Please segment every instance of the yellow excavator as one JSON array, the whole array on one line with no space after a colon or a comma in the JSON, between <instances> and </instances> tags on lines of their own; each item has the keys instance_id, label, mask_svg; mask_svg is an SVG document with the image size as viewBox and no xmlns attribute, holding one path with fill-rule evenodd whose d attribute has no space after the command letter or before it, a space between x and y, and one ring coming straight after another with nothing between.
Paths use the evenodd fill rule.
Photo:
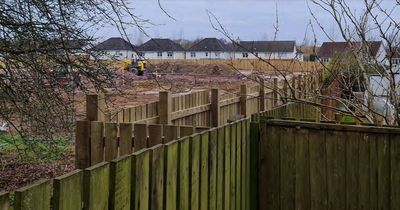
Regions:
<instances>
[{"instance_id":1,"label":"yellow excavator","mask_svg":"<svg viewBox=\"0 0 400 210\"><path fill-rule=\"evenodd\" d=\"M139 76L143 76L146 69L146 64L147 64L145 60L144 59L140 59L136 60L135 59L129 60L127 59L122 62L122 69L127 71L131 71L135 73L135 74Z\"/></svg>"}]
</instances>

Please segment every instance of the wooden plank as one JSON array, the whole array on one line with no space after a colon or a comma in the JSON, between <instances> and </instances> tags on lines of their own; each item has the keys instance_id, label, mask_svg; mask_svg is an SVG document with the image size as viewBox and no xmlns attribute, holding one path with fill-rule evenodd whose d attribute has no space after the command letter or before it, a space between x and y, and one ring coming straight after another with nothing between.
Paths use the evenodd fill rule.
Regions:
<instances>
[{"instance_id":1,"label":"wooden plank","mask_svg":"<svg viewBox=\"0 0 400 210\"><path fill-rule=\"evenodd\" d=\"M177 141L172 141L167 144L166 147L166 191L165 189L166 195L166 210L176 210L178 205L177 199L178 197L177 193L178 185L178 171L179 145Z\"/></svg>"},{"instance_id":2,"label":"wooden plank","mask_svg":"<svg viewBox=\"0 0 400 210\"><path fill-rule=\"evenodd\" d=\"M364 133L358 134L359 138L359 149L358 158L359 162L358 173L358 190L357 188L358 194L358 209L369 209L370 207L370 197L369 199L370 193L370 172L370 153L369 140L370 140L368 135Z\"/></svg>"},{"instance_id":3,"label":"wooden plank","mask_svg":"<svg viewBox=\"0 0 400 210\"><path fill-rule=\"evenodd\" d=\"M326 144L327 162L327 177L328 203L328 209L334 210L335 209L346 209L346 194L342 192L346 189L346 143L347 139L345 138L344 133L335 131L326 131Z\"/></svg>"},{"instance_id":4,"label":"wooden plank","mask_svg":"<svg viewBox=\"0 0 400 210\"><path fill-rule=\"evenodd\" d=\"M156 146L154 145L162 144L162 137L163 135L162 131L163 125L159 125L153 124L148 126L149 133L148 146L151 147Z\"/></svg>"},{"instance_id":5,"label":"wooden plank","mask_svg":"<svg viewBox=\"0 0 400 210\"><path fill-rule=\"evenodd\" d=\"M148 133L147 132L147 125L145 124L134 124L134 150L137 151L141 150L148 147L147 140Z\"/></svg>"},{"instance_id":6,"label":"wooden plank","mask_svg":"<svg viewBox=\"0 0 400 210\"><path fill-rule=\"evenodd\" d=\"M309 134L309 144L310 166L310 175L311 209L327 209L327 200L326 177L326 152L325 135L324 131L310 129Z\"/></svg>"},{"instance_id":7,"label":"wooden plank","mask_svg":"<svg viewBox=\"0 0 400 210\"><path fill-rule=\"evenodd\" d=\"M163 210L164 208L164 181L165 183L164 176L164 168L165 158L164 145L157 145L151 149L151 177L150 204L150 209L159 210Z\"/></svg>"},{"instance_id":8,"label":"wooden plank","mask_svg":"<svg viewBox=\"0 0 400 210\"><path fill-rule=\"evenodd\" d=\"M84 170L84 187L83 191L84 205L84 210L108 209L109 205L109 188L110 172L110 168L109 163L102 163L98 164Z\"/></svg>"},{"instance_id":9,"label":"wooden plank","mask_svg":"<svg viewBox=\"0 0 400 210\"><path fill-rule=\"evenodd\" d=\"M178 204L179 204L178 209L190 209L190 155L190 139L189 137L185 137L179 141L179 179L178 177L179 183L179 187L178 191L179 193Z\"/></svg>"},{"instance_id":10,"label":"wooden plank","mask_svg":"<svg viewBox=\"0 0 400 210\"><path fill-rule=\"evenodd\" d=\"M71 172L62 176L55 178L53 182L53 195L52 202L53 200L54 209L59 210L82 210L83 206L83 170L77 170L72 172Z\"/></svg>"},{"instance_id":11,"label":"wooden plank","mask_svg":"<svg viewBox=\"0 0 400 210\"><path fill-rule=\"evenodd\" d=\"M90 166L90 122L88 121L78 121L76 122L75 145L75 167L78 169L82 169Z\"/></svg>"},{"instance_id":12,"label":"wooden plank","mask_svg":"<svg viewBox=\"0 0 400 210\"><path fill-rule=\"evenodd\" d=\"M242 191L242 165L242 141L241 143L242 135L242 129L241 122L243 121L239 121L235 123L236 125L236 172L236 191L235 189L236 196L235 194L236 200L236 208L241 208L242 204L241 205L242 199L241 195Z\"/></svg>"},{"instance_id":13,"label":"wooden plank","mask_svg":"<svg viewBox=\"0 0 400 210\"><path fill-rule=\"evenodd\" d=\"M242 115L246 117L248 116L248 112L247 97L247 86L244 84L240 86L240 107L241 113L240 111L241 115Z\"/></svg>"},{"instance_id":14,"label":"wooden plank","mask_svg":"<svg viewBox=\"0 0 400 210\"><path fill-rule=\"evenodd\" d=\"M226 210L230 209L231 197L231 192L230 194L231 188L231 139L231 127L232 126L228 125L224 127L224 140L225 140L224 144L225 148L224 157L224 184L224 209Z\"/></svg>"},{"instance_id":15,"label":"wooden plank","mask_svg":"<svg viewBox=\"0 0 400 210\"><path fill-rule=\"evenodd\" d=\"M33 185L21 188L15 191L15 201L14 206L15 210L40 209L46 210L50 209L51 191L50 181L48 180L42 180L44 181L39 181L34 184Z\"/></svg>"},{"instance_id":16,"label":"wooden plank","mask_svg":"<svg viewBox=\"0 0 400 210\"><path fill-rule=\"evenodd\" d=\"M133 150L132 149L133 128L133 127L132 123L121 123L120 126L120 146L119 144L120 151L120 155L122 156L130 154L132 154Z\"/></svg>"},{"instance_id":17,"label":"wooden plank","mask_svg":"<svg viewBox=\"0 0 400 210\"><path fill-rule=\"evenodd\" d=\"M225 131L224 127L221 127L217 128L217 144L216 167L217 171L216 184L216 209L224 209L224 173L225 163L224 165L225 157Z\"/></svg>"},{"instance_id":18,"label":"wooden plank","mask_svg":"<svg viewBox=\"0 0 400 210\"><path fill-rule=\"evenodd\" d=\"M184 137L189 136L195 133L195 127L193 126L180 126L180 138Z\"/></svg>"},{"instance_id":19,"label":"wooden plank","mask_svg":"<svg viewBox=\"0 0 400 210\"><path fill-rule=\"evenodd\" d=\"M236 155L237 147L236 143L237 144L236 140L237 136L237 124L230 124L231 128L231 133L230 137L231 145L231 154L230 158L231 162L231 173L230 184L231 188L230 192L231 198L231 203L230 205L231 209L236 209L236 185L237 165L236 167L237 161L237 153Z\"/></svg>"},{"instance_id":20,"label":"wooden plank","mask_svg":"<svg viewBox=\"0 0 400 210\"><path fill-rule=\"evenodd\" d=\"M213 127L217 127L221 124L220 117L220 93L219 89L212 89L211 92L211 126Z\"/></svg>"},{"instance_id":21,"label":"wooden plank","mask_svg":"<svg viewBox=\"0 0 400 210\"><path fill-rule=\"evenodd\" d=\"M358 183L358 177L359 179L358 168L359 167L358 160L359 156L358 145L359 138L358 133L352 132L347 132L345 133L346 143L346 164L346 183L353 183L351 184L347 184L346 187L346 208L349 209L357 209L358 207Z\"/></svg>"},{"instance_id":22,"label":"wooden plank","mask_svg":"<svg viewBox=\"0 0 400 210\"><path fill-rule=\"evenodd\" d=\"M242 147L241 145L242 157L242 164L241 175L242 179L241 190L241 209L248 209L248 203L249 183L248 185L249 172L250 168L249 168L248 147L248 142L249 138L247 135L247 124L250 120L246 119L241 122L242 130L241 141Z\"/></svg>"},{"instance_id":23,"label":"wooden plank","mask_svg":"<svg viewBox=\"0 0 400 210\"><path fill-rule=\"evenodd\" d=\"M196 135L192 137L191 136L190 143L191 150L190 157L191 173L190 188L190 192L191 192L190 196L191 210L199 210L200 208L200 160L201 144L201 140L200 135Z\"/></svg>"},{"instance_id":24,"label":"wooden plank","mask_svg":"<svg viewBox=\"0 0 400 210\"><path fill-rule=\"evenodd\" d=\"M146 210L150 209L150 175L151 171L150 164L150 150L143 150L133 153L132 159L133 163L132 167L134 167L133 184L134 190L132 191L134 199L133 200L134 203L130 205L136 210Z\"/></svg>"},{"instance_id":25,"label":"wooden plank","mask_svg":"<svg viewBox=\"0 0 400 210\"><path fill-rule=\"evenodd\" d=\"M259 85L260 83L259 98L259 104L260 112L262 112L266 110L265 97L265 83L263 78L260 78Z\"/></svg>"},{"instance_id":26,"label":"wooden plank","mask_svg":"<svg viewBox=\"0 0 400 210\"><path fill-rule=\"evenodd\" d=\"M117 123L105 123L105 161L110 161L116 158L117 158L118 154L117 139Z\"/></svg>"},{"instance_id":27,"label":"wooden plank","mask_svg":"<svg viewBox=\"0 0 400 210\"><path fill-rule=\"evenodd\" d=\"M160 124L171 124L172 120L172 115L171 117L172 109L172 104L171 93L167 91L163 91L159 93L159 106L158 108L160 120Z\"/></svg>"},{"instance_id":28,"label":"wooden plank","mask_svg":"<svg viewBox=\"0 0 400 210\"><path fill-rule=\"evenodd\" d=\"M370 133L368 138L371 140L369 140L370 154L370 171L371 169L370 178L370 209L378 209L378 196L379 198L378 191L378 154L377 145L378 137L379 135L375 133Z\"/></svg>"},{"instance_id":29,"label":"wooden plank","mask_svg":"<svg viewBox=\"0 0 400 210\"><path fill-rule=\"evenodd\" d=\"M10 206L9 203L9 193L4 192L0 192L0 210L8 210Z\"/></svg>"},{"instance_id":30,"label":"wooden plank","mask_svg":"<svg viewBox=\"0 0 400 210\"><path fill-rule=\"evenodd\" d=\"M281 209L295 209L295 196L296 192L295 189L296 183L295 181L296 177L295 156L296 152L295 147L296 142L294 141L295 135L294 137L295 128L288 128L280 127L277 131L279 136L280 142L280 189L281 187L280 194L280 203Z\"/></svg>"},{"instance_id":31,"label":"wooden plank","mask_svg":"<svg viewBox=\"0 0 400 210\"><path fill-rule=\"evenodd\" d=\"M280 145L278 131L276 127L268 125L264 122L261 122L260 129L260 139L259 162L259 177L266 177L259 180L259 190L260 198L264 198L259 200L260 209L280 209L280 178L279 169L280 159L279 153Z\"/></svg>"},{"instance_id":32,"label":"wooden plank","mask_svg":"<svg viewBox=\"0 0 400 210\"><path fill-rule=\"evenodd\" d=\"M209 139L210 135L209 132L205 132L200 135L201 137L201 141L200 166L200 209L203 210L207 210L209 207L209 181L208 177L209 165Z\"/></svg>"},{"instance_id":33,"label":"wooden plank","mask_svg":"<svg viewBox=\"0 0 400 210\"><path fill-rule=\"evenodd\" d=\"M217 210L217 150L218 134L216 129L211 129L209 135L209 162L208 160L209 165L208 169L209 175L209 210Z\"/></svg>"},{"instance_id":34,"label":"wooden plank","mask_svg":"<svg viewBox=\"0 0 400 210\"><path fill-rule=\"evenodd\" d=\"M163 127L164 139L164 143L167 143L174 140L177 140L179 135L178 133L179 127L174 125L164 125Z\"/></svg>"},{"instance_id":35,"label":"wooden plank","mask_svg":"<svg viewBox=\"0 0 400 210\"><path fill-rule=\"evenodd\" d=\"M377 196L378 194L378 209L390 209L390 186L391 188L390 181L390 144L389 146L390 136L387 134L382 134L377 137L377 146L376 144L378 163L378 169L377 173L378 189Z\"/></svg>"},{"instance_id":36,"label":"wooden plank","mask_svg":"<svg viewBox=\"0 0 400 210\"><path fill-rule=\"evenodd\" d=\"M392 197L391 204L391 209L395 209L400 207L400 146L399 135L391 135L390 138L390 159L391 167L390 165L391 175L391 181L390 179L391 187L391 199Z\"/></svg>"},{"instance_id":37,"label":"wooden plank","mask_svg":"<svg viewBox=\"0 0 400 210\"><path fill-rule=\"evenodd\" d=\"M102 122L92 121L90 127L90 165L95 165L103 161L104 161L104 123Z\"/></svg>"},{"instance_id":38,"label":"wooden plank","mask_svg":"<svg viewBox=\"0 0 400 210\"><path fill-rule=\"evenodd\" d=\"M104 115L105 111L105 98L103 93L98 93L100 94L92 94L86 95L86 119L89 121L104 121L105 119Z\"/></svg>"},{"instance_id":39,"label":"wooden plank","mask_svg":"<svg viewBox=\"0 0 400 210\"><path fill-rule=\"evenodd\" d=\"M254 210L259 209L259 175L258 165L259 151L260 129L260 124L256 122L251 122L250 126L250 130L249 147L250 158L249 165L249 180L250 178L249 187L249 209Z\"/></svg>"},{"instance_id":40,"label":"wooden plank","mask_svg":"<svg viewBox=\"0 0 400 210\"><path fill-rule=\"evenodd\" d=\"M110 209L117 210L130 210L131 208L131 156L124 156L120 158L110 162Z\"/></svg>"}]
</instances>

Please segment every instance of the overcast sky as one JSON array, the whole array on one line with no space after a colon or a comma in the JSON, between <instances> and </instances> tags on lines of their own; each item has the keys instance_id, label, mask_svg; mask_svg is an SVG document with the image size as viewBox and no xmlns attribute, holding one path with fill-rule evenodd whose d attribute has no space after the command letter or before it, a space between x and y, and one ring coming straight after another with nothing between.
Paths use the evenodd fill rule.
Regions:
<instances>
[{"instance_id":1,"label":"overcast sky","mask_svg":"<svg viewBox=\"0 0 400 210\"><path fill-rule=\"evenodd\" d=\"M221 22L227 30L231 33L233 37L240 37L241 40L268 40L273 39L274 35L273 24L275 23L276 7L278 11L279 25L278 40L296 40L299 44L303 41L308 27L307 26L312 18L308 9L306 0L161 0L162 6L176 21L168 17L160 8L157 0L131 0L131 6L135 8L135 14L152 22L154 25L147 25L146 31L152 38L192 39L208 37L223 37L223 35L212 28L207 14L207 10L213 13ZM328 33L336 39L340 39L340 35L336 32L330 17L325 13L312 4L312 9L316 14L321 23L325 26ZM113 36L119 36L118 31L112 28L104 28L97 35L104 39ZM128 33L131 41L136 43L139 40L147 41L147 37L140 36L137 29L128 29ZM361 0L349 0L351 7L355 10L360 10ZM315 27L319 42L326 40L326 38L315 24ZM392 0L385 0L388 6ZM310 29L308 30L309 37L311 35Z\"/></svg>"}]
</instances>

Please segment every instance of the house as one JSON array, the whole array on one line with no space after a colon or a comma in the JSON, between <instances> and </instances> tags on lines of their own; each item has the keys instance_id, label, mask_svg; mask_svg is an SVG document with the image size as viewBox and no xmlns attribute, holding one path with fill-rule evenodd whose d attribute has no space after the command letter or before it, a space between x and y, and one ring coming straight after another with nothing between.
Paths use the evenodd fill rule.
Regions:
<instances>
[{"instance_id":1,"label":"house","mask_svg":"<svg viewBox=\"0 0 400 210\"><path fill-rule=\"evenodd\" d=\"M298 59L302 59L302 54L297 53L296 45L296 41L240 41L235 43L234 52L234 59L255 59L259 58L266 59L280 59L289 60Z\"/></svg>"},{"instance_id":2,"label":"house","mask_svg":"<svg viewBox=\"0 0 400 210\"><path fill-rule=\"evenodd\" d=\"M184 59L185 57L185 51L183 47L177 43L169 39L150 39L150 40L143 44L138 48L139 54L146 59Z\"/></svg>"},{"instance_id":3,"label":"house","mask_svg":"<svg viewBox=\"0 0 400 210\"><path fill-rule=\"evenodd\" d=\"M396 67L400 66L400 48L395 48L391 54L391 52L387 52L388 59L391 59L392 63L393 66Z\"/></svg>"},{"instance_id":4,"label":"house","mask_svg":"<svg viewBox=\"0 0 400 210\"><path fill-rule=\"evenodd\" d=\"M190 60L191 59L231 59L232 57L232 50L230 46L223 42L223 41L216 38L205 38L194 44L186 51L186 59Z\"/></svg>"},{"instance_id":5,"label":"house","mask_svg":"<svg viewBox=\"0 0 400 210\"><path fill-rule=\"evenodd\" d=\"M361 49L361 42L324 42L320 48L317 56L320 61L325 62L330 62L333 57L337 56L341 53L347 53L351 52L353 53L364 52L367 50ZM366 42L368 47L366 48L369 52L369 55L365 58L373 62L378 61L376 62L384 64L387 62L386 55L386 51L381 41L370 41Z\"/></svg>"},{"instance_id":6,"label":"house","mask_svg":"<svg viewBox=\"0 0 400 210\"><path fill-rule=\"evenodd\" d=\"M136 58L137 56L135 46L122 38L118 37L112 37L114 38L110 38L105 41L100 43L93 48L96 50L101 51L101 54L100 59L115 59L119 60Z\"/></svg>"}]
</instances>

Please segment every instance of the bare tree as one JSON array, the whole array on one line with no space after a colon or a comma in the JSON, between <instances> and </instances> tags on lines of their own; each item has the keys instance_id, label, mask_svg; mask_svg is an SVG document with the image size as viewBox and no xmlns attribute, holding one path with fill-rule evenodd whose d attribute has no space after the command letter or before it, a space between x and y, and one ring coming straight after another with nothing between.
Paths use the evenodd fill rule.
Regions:
<instances>
[{"instance_id":1,"label":"bare tree","mask_svg":"<svg viewBox=\"0 0 400 210\"><path fill-rule=\"evenodd\" d=\"M27 142L38 141L48 144L50 150L54 139L71 133L73 127L75 90L85 92L107 88L116 88L115 79L118 75L108 67L106 63L99 60L102 53L96 50L93 44L96 40L93 36L98 29L109 26L117 28L122 36L129 40L125 31L129 27L136 27L143 32L141 26L149 22L132 13L132 7L123 0L96 0L81 1L5 0L0 5L0 119L9 123L11 132L18 134Z\"/></svg>"}]
</instances>

